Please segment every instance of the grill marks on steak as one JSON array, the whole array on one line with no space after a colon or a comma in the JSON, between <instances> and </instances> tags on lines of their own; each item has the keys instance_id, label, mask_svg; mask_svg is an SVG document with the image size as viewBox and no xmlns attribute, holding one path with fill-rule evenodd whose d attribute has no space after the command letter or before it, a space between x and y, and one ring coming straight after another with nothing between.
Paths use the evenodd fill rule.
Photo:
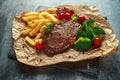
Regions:
<instances>
[{"instance_id":1,"label":"grill marks on steak","mask_svg":"<svg viewBox=\"0 0 120 80\"><path fill-rule=\"evenodd\" d=\"M43 39L44 45L43 49L46 53L57 54L55 53L60 53L66 50L73 45L74 42L76 38L75 36L76 32L80 27L81 25L79 23L71 21L64 21L66 20L62 21L58 24L55 24L54 28L50 33L46 33L43 35Z\"/></svg>"}]
</instances>

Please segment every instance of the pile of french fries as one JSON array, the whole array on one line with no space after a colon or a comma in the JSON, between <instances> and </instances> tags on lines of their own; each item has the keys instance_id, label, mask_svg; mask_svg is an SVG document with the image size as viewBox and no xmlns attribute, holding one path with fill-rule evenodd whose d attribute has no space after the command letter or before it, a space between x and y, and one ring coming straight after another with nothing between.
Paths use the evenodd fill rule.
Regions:
<instances>
[{"instance_id":1,"label":"pile of french fries","mask_svg":"<svg viewBox=\"0 0 120 80\"><path fill-rule=\"evenodd\" d=\"M41 12L29 12L24 14L21 18L21 19L27 23L27 25L23 31L22 32L22 36L24 36L27 43L28 43L32 46L36 46L34 45L38 42L42 42L43 41L41 37L42 36L42 32L44 31L40 30L42 26L43 26L47 23L50 22L55 24L59 22L59 21L56 17L56 12L57 8L49 8Z\"/></svg>"}]
</instances>

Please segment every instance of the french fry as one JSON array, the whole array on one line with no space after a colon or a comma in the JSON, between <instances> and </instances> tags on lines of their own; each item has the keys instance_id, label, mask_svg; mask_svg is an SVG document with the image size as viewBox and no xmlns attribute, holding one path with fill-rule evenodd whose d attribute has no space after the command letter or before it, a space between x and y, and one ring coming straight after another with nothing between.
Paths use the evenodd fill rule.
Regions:
<instances>
[{"instance_id":1,"label":"french fry","mask_svg":"<svg viewBox=\"0 0 120 80\"><path fill-rule=\"evenodd\" d=\"M43 42L43 39L35 39L36 44L38 42Z\"/></svg>"},{"instance_id":2,"label":"french fry","mask_svg":"<svg viewBox=\"0 0 120 80\"><path fill-rule=\"evenodd\" d=\"M41 27L42 26L46 23L43 21L41 21L29 34L31 36L35 36L37 32L38 32Z\"/></svg>"},{"instance_id":3,"label":"french fry","mask_svg":"<svg viewBox=\"0 0 120 80\"><path fill-rule=\"evenodd\" d=\"M52 16L57 17L57 14L51 14Z\"/></svg>"},{"instance_id":4,"label":"french fry","mask_svg":"<svg viewBox=\"0 0 120 80\"><path fill-rule=\"evenodd\" d=\"M29 13L25 13L24 16L24 17L31 16L39 16L39 12L27 12Z\"/></svg>"},{"instance_id":5,"label":"french fry","mask_svg":"<svg viewBox=\"0 0 120 80\"><path fill-rule=\"evenodd\" d=\"M56 13L57 8L49 8L44 11L47 11L49 13Z\"/></svg>"},{"instance_id":6,"label":"french fry","mask_svg":"<svg viewBox=\"0 0 120 80\"><path fill-rule=\"evenodd\" d=\"M31 29L31 27L27 26L23 29L25 30L28 29Z\"/></svg>"},{"instance_id":7,"label":"french fry","mask_svg":"<svg viewBox=\"0 0 120 80\"><path fill-rule=\"evenodd\" d=\"M29 22L28 21L28 25L32 28L33 28L39 24L40 22L40 20L33 20Z\"/></svg>"},{"instance_id":8,"label":"french fry","mask_svg":"<svg viewBox=\"0 0 120 80\"><path fill-rule=\"evenodd\" d=\"M34 40L33 40L28 36L25 37L26 42L27 42L32 46L34 46L36 44Z\"/></svg>"},{"instance_id":9,"label":"french fry","mask_svg":"<svg viewBox=\"0 0 120 80\"><path fill-rule=\"evenodd\" d=\"M33 30L29 28L24 30L23 29L22 34L23 36L27 35Z\"/></svg>"},{"instance_id":10,"label":"french fry","mask_svg":"<svg viewBox=\"0 0 120 80\"><path fill-rule=\"evenodd\" d=\"M46 23L51 21L48 19L43 19L43 21L47 22Z\"/></svg>"},{"instance_id":11,"label":"french fry","mask_svg":"<svg viewBox=\"0 0 120 80\"><path fill-rule=\"evenodd\" d=\"M43 27L44 27L46 23L50 22L54 23L58 23L59 20L56 18L54 18L58 15L54 14L49 14L56 11L56 8L52 8L50 9L45 10L48 12L42 12L38 13L40 12L35 12L25 13L22 18L22 20L28 23L28 26L22 31L22 35L25 36L26 36L25 39L26 42L32 46L34 46L37 42L41 42L44 40L42 39L41 38L41 37L44 31L45 30L40 28ZM34 38L31 38L32 37Z\"/></svg>"},{"instance_id":12,"label":"french fry","mask_svg":"<svg viewBox=\"0 0 120 80\"><path fill-rule=\"evenodd\" d=\"M32 27L31 26L32 22L33 21L28 22L28 26Z\"/></svg>"},{"instance_id":13,"label":"french fry","mask_svg":"<svg viewBox=\"0 0 120 80\"><path fill-rule=\"evenodd\" d=\"M22 17L22 19L23 21L28 22L32 20L39 19L39 17L37 16L28 16L26 17Z\"/></svg>"},{"instance_id":14,"label":"french fry","mask_svg":"<svg viewBox=\"0 0 120 80\"><path fill-rule=\"evenodd\" d=\"M42 19L46 19L44 17L39 14L39 18Z\"/></svg>"},{"instance_id":15,"label":"french fry","mask_svg":"<svg viewBox=\"0 0 120 80\"><path fill-rule=\"evenodd\" d=\"M30 27L32 28L36 27L39 23L33 23L33 25L32 23Z\"/></svg>"},{"instance_id":16,"label":"french fry","mask_svg":"<svg viewBox=\"0 0 120 80\"><path fill-rule=\"evenodd\" d=\"M40 39L41 35L42 37L41 33L38 33L35 38L36 39Z\"/></svg>"},{"instance_id":17,"label":"french fry","mask_svg":"<svg viewBox=\"0 0 120 80\"><path fill-rule=\"evenodd\" d=\"M32 20L32 23L40 23L42 21L49 20L47 19L39 19L37 20Z\"/></svg>"},{"instance_id":18,"label":"french fry","mask_svg":"<svg viewBox=\"0 0 120 80\"><path fill-rule=\"evenodd\" d=\"M32 21L28 21L30 22L27 22L28 26L30 26L31 28Z\"/></svg>"},{"instance_id":19,"label":"french fry","mask_svg":"<svg viewBox=\"0 0 120 80\"><path fill-rule=\"evenodd\" d=\"M37 20L33 20L29 22L28 21L28 25L32 28L36 27L39 23L43 21L46 22L50 22L50 20L48 19L39 19Z\"/></svg>"},{"instance_id":20,"label":"french fry","mask_svg":"<svg viewBox=\"0 0 120 80\"><path fill-rule=\"evenodd\" d=\"M40 33L42 34L44 32L44 28L47 26L43 25L40 29Z\"/></svg>"},{"instance_id":21,"label":"french fry","mask_svg":"<svg viewBox=\"0 0 120 80\"><path fill-rule=\"evenodd\" d=\"M40 15L48 19L49 19L54 23L58 23L58 19L51 15L50 13L46 12L41 12Z\"/></svg>"}]
</instances>

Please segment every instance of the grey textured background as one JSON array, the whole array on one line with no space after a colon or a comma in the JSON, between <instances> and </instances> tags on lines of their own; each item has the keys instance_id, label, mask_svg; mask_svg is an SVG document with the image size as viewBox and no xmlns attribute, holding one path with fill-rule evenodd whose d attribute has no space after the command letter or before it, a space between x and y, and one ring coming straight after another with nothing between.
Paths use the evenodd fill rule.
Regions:
<instances>
[{"instance_id":1,"label":"grey textured background","mask_svg":"<svg viewBox=\"0 0 120 80\"><path fill-rule=\"evenodd\" d=\"M11 50L11 47L13 47L13 41L11 35L11 31L13 16L16 14L18 14L25 10L30 11L35 11L40 5L40 8L49 7L53 7L59 5L65 4L80 5L88 5L97 6L103 15L106 16L113 29L116 34L117 38L120 39L120 0L0 0L0 80L120 80L120 44L117 52L114 54L107 56L109 57L101 58L99 59L98 63L94 63L98 65L99 63L99 66L95 66L99 71L97 75L97 77L91 78L92 77L82 75L77 72L69 71L52 67L43 67L37 68L31 67L21 64L16 61L9 59L8 58L8 54ZM78 69L82 67L77 68Z\"/></svg>"}]
</instances>

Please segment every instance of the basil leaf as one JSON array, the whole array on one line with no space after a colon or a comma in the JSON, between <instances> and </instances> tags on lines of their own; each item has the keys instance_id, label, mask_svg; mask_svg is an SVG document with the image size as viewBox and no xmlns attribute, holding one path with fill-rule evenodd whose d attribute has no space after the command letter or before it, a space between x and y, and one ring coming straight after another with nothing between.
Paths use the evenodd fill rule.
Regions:
<instances>
[{"instance_id":1,"label":"basil leaf","mask_svg":"<svg viewBox=\"0 0 120 80\"><path fill-rule=\"evenodd\" d=\"M93 29L94 33L99 34L107 34L105 32L102 28L98 27L94 27Z\"/></svg>"},{"instance_id":2,"label":"basil leaf","mask_svg":"<svg viewBox=\"0 0 120 80\"><path fill-rule=\"evenodd\" d=\"M53 30L54 26L55 25L51 23L47 23L46 26L46 30L47 32L51 32Z\"/></svg>"},{"instance_id":3,"label":"basil leaf","mask_svg":"<svg viewBox=\"0 0 120 80\"><path fill-rule=\"evenodd\" d=\"M91 19L90 19L86 21L87 26L92 27L96 26L95 25L95 20Z\"/></svg>"},{"instance_id":4,"label":"basil leaf","mask_svg":"<svg viewBox=\"0 0 120 80\"><path fill-rule=\"evenodd\" d=\"M72 16L72 21L73 21L77 22L78 18L78 16L79 15L75 14Z\"/></svg>"}]
</instances>

